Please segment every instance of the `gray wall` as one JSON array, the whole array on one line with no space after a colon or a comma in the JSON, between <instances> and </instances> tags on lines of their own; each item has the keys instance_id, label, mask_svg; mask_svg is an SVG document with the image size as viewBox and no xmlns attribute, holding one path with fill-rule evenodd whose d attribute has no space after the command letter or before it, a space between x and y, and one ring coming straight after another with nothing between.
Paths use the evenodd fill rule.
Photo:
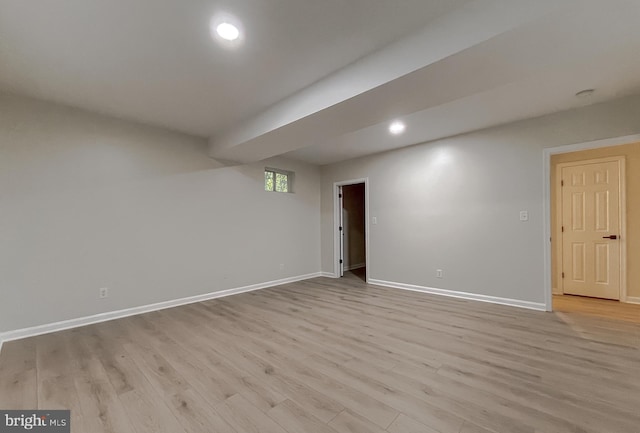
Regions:
<instances>
[{"instance_id":1,"label":"gray wall","mask_svg":"<svg viewBox=\"0 0 640 433\"><path fill-rule=\"evenodd\" d=\"M205 140L0 93L0 332L310 273L333 270L333 182L365 177L370 179L371 216L378 216L378 225L370 225L371 278L543 303L542 148L640 133L640 98L634 97L328 166L320 169L279 157L249 166L225 167L208 158ZM295 195L263 192L264 165L295 171ZM110 287L110 298L98 300L99 287ZM524 224L517 219L520 210L530 211L530 221ZM444 279L435 279L436 268L444 269Z\"/></svg>"},{"instance_id":2,"label":"gray wall","mask_svg":"<svg viewBox=\"0 0 640 433\"><path fill-rule=\"evenodd\" d=\"M369 177L370 217L378 217L377 225L370 224L370 278L380 280L542 303L544 299L543 252L543 148L640 133L640 97L631 97L605 104L601 104L357 159L322 167L322 267L324 272L334 272L333 182ZM529 212L529 222L518 221L521 209ZM436 269L444 269L444 279L436 279Z\"/></svg>"},{"instance_id":3,"label":"gray wall","mask_svg":"<svg viewBox=\"0 0 640 433\"><path fill-rule=\"evenodd\" d=\"M320 271L319 168L277 157L251 166L225 167L208 158L206 140L0 93L0 332L305 274ZM264 165L295 171L295 194L264 192ZM110 298L98 299L98 288L109 287Z\"/></svg>"}]
</instances>

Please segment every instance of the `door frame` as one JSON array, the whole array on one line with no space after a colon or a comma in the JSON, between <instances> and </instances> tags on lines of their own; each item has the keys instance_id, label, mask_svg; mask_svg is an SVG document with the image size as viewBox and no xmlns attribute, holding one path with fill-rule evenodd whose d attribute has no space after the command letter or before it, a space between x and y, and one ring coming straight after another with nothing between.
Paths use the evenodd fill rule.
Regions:
<instances>
[{"instance_id":1,"label":"door frame","mask_svg":"<svg viewBox=\"0 0 640 433\"><path fill-rule=\"evenodd\" d=\"M625 156L614 156L561 163L556 166L556 181L562 178L562 169L568 167L610 162L617 162L619 166L619 197L620 255L620 287L619 298L620 302L626 302L627 298L626 263L627 263L626 224L626 160ZM555 185L556 191L556 229L553 235L553 239L559 239L560 247L560 257L562 257L564 245L561 229L563 218L563 201L562 192L558 185ZM562 271L560 268L557 272L557 277L556 286L559 290L562 285L562 294L564 294L563 280L561 276ZM557 266L562 263L561 259L556 256L555 265Z\"/></svg>"},{"instance_id":2,"label":"door frame","mask_svg":"<svg viewBox=\"0 0 640 433\"><path fill-rule=\"evenodd\" d=\"M615 146L634 143L640 141L640 134L632 135L586 142L547 148L543 149L543 215L544 269L544 295L546 311L552 311L552 286L551 269L552 265L551 258L551 241L552 237L551 228L551 156L557 154L567 153L585 150ZM626 259L626 243L621 247L624 247L624 255ZM625 276L625 293L626 291L626 274Z\"/></svg>"},{"instance_id":3,"label":"door frame","mask_svg":"<svg viewBox=\"0 0 640 433\"><path fill-rule=\"evenodd\" d=\"M342 277L344 275L345 259L345 253L344 249L345 245L345 232L346 232L344 224L344 190L343 185L337 185L338 201L338 224L339 228L338 239L339 262L337 267L336 274L338 277Z\"/></svg>"},{"instance_id":4,"label":"door frame","mask_svg":"<svg viewBox=\"0 0 640 433\"><path fill-rule=\"evenodd\" d=\"M333 187L334 219L334 235L333 239L334 247L334 278L340 278L340 238L341 234L339 230L340 212L342 212L338 194L339 187L363 183L365 187L364 198L365 228L365 282L368 282L371 274L370 261L370 230L369 193L369 178L363 178L334 182Z\"/></svg>"}]
</instances>

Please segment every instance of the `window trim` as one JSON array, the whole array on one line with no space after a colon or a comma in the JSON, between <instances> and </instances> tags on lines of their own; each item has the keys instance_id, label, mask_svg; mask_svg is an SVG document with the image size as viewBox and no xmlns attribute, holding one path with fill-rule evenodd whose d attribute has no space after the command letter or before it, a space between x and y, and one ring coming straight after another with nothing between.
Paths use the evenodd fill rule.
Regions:
<instances>
[{"instance_id":1,"label":"window trim","mask_svg":"<svg viewBox=\"0 0 640 433\"><path fill-rule=\"evenodd\" d=\"M268 172L273 173L273 189L270 190L266 189L266 183L264 188L265 192L289 193L293 193L293 182L294 172L276 168L270 167L265 167L264 170L265 174ZM276 188L276 174L279 174L287 176L287 191L278 191L274 188Z\"/></svg>"}]
</instances>

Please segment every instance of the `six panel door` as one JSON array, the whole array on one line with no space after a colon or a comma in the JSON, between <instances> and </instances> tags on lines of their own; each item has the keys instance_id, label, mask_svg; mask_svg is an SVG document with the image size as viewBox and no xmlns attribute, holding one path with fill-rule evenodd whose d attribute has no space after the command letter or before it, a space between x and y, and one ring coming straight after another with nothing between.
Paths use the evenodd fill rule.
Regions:
<instances>
[{"instance_id":1,"label":"six panel door","mask_svg":"<svg viewBox=\"0 0 640 433\"><path fill-rule=\"evenodd\" d=\"M620 167L618 161L571 166L562 168L562 230L563 253L562 257L563 293L568 294L619 300L620 296ZM608 238L613 235L616 239Z\"/></svg>"}]
</instances>

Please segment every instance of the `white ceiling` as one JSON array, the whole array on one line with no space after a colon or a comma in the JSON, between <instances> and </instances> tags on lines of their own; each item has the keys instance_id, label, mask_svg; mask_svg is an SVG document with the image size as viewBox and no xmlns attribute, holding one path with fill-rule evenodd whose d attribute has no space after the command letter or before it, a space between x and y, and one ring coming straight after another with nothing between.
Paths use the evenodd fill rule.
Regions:
<instances>
[{"instance_id":1,"label":"white ceiling","mask_svg":"<svg viewBox=\"0 0 640 433\"><path fill-rule=\"evenodd\" d=\"M588 7L569 9L542 18L496 37L387 85L388 90L372 97L360 96L366 106L383 104L404 115L394 116L409 125L402 137L388 134L389 119L334 136L327 136L319 143L290 152L285 156L323 165L396 148L452 136L489 127L640 93L640 27L632 24L640 19L640 2L624 1L614 5L609 2L594 2ZM588 99L576 98L576 92L594 87L597 91Z\"/></svg>"},{"instance_id":2,"label":"white ceiling","mask_svg":"<svg viewBox=\"0 0 640 433\"><path fill-rule=\"evenodd\" d=\"M412 32L470 0L106 0L58 0L50 1L0 0L0 89L208 137L260 111L342 67ZM230 50L214 43L209 34L209 20L219 14L232 14L241 21L245 30L245 41L240 49Z\"/></svg>"},{"instance_id":3,"label":"white ceiling","mask_svg":"<svg viewBox=\"0 0 640 433\"><path fill-rule=\"evenodd\" d=\"M0 0L0 89L212 138L211 156L248 163L278 154L318 164L325 164L640 92L640 0L254 0L213 1L195 0L60 0L49 2ZM243 23L247 34L243 46L230 51L214 43L209 36L208 19L220 12L234 13ZM386 131L390 119L401 118L408 124L407 134L392 138ZM592 87L598 90L590 100L575 99L575 92Z\"/></svg>"}]
</instances>

